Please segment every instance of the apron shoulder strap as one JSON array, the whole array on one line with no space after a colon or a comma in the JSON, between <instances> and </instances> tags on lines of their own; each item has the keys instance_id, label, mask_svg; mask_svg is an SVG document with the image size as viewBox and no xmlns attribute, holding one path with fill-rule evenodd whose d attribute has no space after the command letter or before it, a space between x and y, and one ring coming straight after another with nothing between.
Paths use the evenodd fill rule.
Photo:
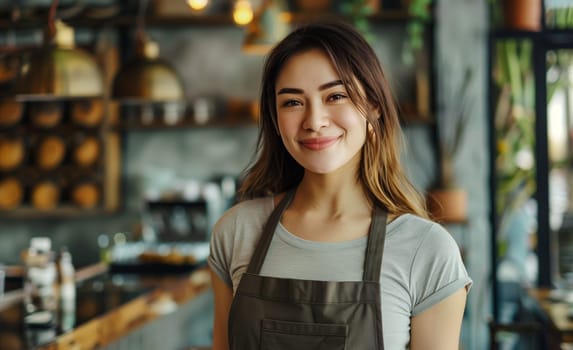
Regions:
<instances>
[{"instance_id":1,"label":"apron shoulder strap","mask_svg":"<svg viewBox=\"0 0 573 350\"><path fill-rule=\"evenodd\" d=\"M386 233L387 212L378 206L375 206L369 231L365 256L363 274L363 281L370 281L379 282L381 270L384 245Z\"/></svg>"},{"instance_id":2,"label":"apron shoulder strap","mask_svg":"<svg viewBox=\"0 0 573 350\"><path fill-rule=\"evenodd\" d=\"M275 208L264 226L262 235L258 242L249 264L247 272L253 274L259 274L261 269L269 247L273 237L274 232L282 216L283 211L288 207L294 197L296 191L296 187L288 191L279 203Z\"/></svg>"}]
</instances>

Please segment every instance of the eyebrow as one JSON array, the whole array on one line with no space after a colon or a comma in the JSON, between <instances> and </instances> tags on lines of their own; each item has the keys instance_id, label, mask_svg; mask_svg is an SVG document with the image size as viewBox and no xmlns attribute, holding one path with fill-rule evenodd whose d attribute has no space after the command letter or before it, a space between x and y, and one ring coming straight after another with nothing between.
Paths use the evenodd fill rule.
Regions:
<instances>
[{"instance_id":1,"label":"eyebrow","mask_svg":"<svg viewBox=\"0 0 573 350\"><path fill-rule=\"evenodd\" d=\"M282 88L278 91L277 95L290 93L293 94L301 94L305 91L304 90L297 88L291 88L285 87L287 88ZM336 80L334 81L328 82L323 84L319 86L319 90L325 90L331 88L335 86L343 85L343 84L342 80Z\"/></svg>"}]
</instances>

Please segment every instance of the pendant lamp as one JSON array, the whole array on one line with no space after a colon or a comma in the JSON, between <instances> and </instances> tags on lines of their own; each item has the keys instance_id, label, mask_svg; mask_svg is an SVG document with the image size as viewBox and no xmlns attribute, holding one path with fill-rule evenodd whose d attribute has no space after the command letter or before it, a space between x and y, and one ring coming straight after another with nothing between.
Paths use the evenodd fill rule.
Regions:
<instances>
[{"instance_id":1,"label":"pendant lamp","mask_svg":"<svg viewBox=\"0 0 573 350\"><path fill-rule=\"evenodd\" d=\"M166 102L174 102L183 100L185 95L184 91L184 87L181 79L173 67L167 62L159 57L159 46L147 36L144 30L144 17L147 0L142 0L139 5L139 11L137 19L135 39L135 54L133 58L129 60L120 68L113 81L112 93L112 97L123 103L143 103Z\"/></svg>"},{"instance_id":2,"label":"pendant lamp","mask_svg":"<svg viewBox=\"0 0 573 350\"><path fill-rule=\"evenodd\" d=\"M245 53L264 55L279 41L287 35L290 29L288 23L290 19L284 3L280 0L265 0L260 7L258 12L248 26L246 36L242 48Z\"/></svg>"},{"instance_id":3,"label":"pendant lamp","mask_svg":"<svg viewBox=\"0 0 573 350\"><path fill-rule=\"evenodd\" d=\"M161 102L179 101L184 98L184 90L182 81L174 69L165 61L159 58L159 48L157 43L140 34L136 40L136 52L135 56L121 67L114 79L112 91L112 96L121 102L126 103Z\"/></svg>"},{"instance_id":4,"label":"pendant lamp","mask_svg":"<svg viewBox=\"0 0 573 350\"><path fill-rule=\"evenodd\" d=\"M58 1L53 1L50 10L48 25L45 33L43 46L31 52L22 67L20 76L16 79L14 87L14 94L17 100L39 100L101 97L104 93L103 75L100 68L91 55L84 51L74 47L74 30L62 22L54 20Z\"/></svg>"}]
</instances>

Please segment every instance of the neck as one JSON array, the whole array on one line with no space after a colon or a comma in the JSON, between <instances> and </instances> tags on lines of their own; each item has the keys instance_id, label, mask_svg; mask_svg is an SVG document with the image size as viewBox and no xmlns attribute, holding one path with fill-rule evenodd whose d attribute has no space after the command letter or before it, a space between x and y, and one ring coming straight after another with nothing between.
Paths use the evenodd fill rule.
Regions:
<instances>
[{"instance_id":1,"label":"neck","mask_svg":"<svg viewBox=\"0 0 573 350\"><path fill-rule=\"evenodd\" d=\"M303 178L297 189L297 193L291 207L296 210L320 212L327 216L334 217L342 216L359 212L365 212L370 213L371 209L371 205L359 181L355 177L330 175L306 173Z\"/></svg>"}]
</instances>

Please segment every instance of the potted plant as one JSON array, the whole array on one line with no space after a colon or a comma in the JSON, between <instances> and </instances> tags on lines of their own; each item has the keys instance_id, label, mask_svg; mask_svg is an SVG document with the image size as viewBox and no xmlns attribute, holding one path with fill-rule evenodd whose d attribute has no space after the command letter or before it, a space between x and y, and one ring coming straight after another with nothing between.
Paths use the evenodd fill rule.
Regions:
<instances>
[{"instance_id":1,"label":"potted plant","mask_svg":"<svg viewBox=\"0 0 573 350\"><path fill-rule=\"evenodd\" d=\"M444 82L444 93L450 107L444 111L443 123L437 123L435 128L438 150L438 159L437 180L433 187L429 190L427 195L428 209L433 218L439 221L448 223L463 222L467 220L467 192L457 184L455 180L454 163L467 129L472 109L472 100L469 93L470 85L473 81L472 70L468 67L463 75L452 74L448 80Z\"/></svg>"},{"instance_id":2,"label":"potted plant","mask_svg":"<svg viewBox=\"0 0 573 350\"><path fill-rule=\"evenodd\" d=\"M402 6L408 13L407 27L406 28L408 37L403 48L403 60L408 64L413 65L419 52L424 48L426 26L431 18L431 8L432 0L401 0ZM369 41L373 41L373 36L370 30L370 26L368 18L380 11L381 0L357 0L345 1L339 0L337 7L340 13L350 19L353 24Z\"/></svg>"},{"instance_id":3,"label":"potted plant","mask_svg":"<svg viewBox=\"0 0 573 350\"><path fill-rule=\"evenodd\" d=\"M419 52L424 48L426 27L427 23L431 20L431 10L432 0L402 0L403 5L408 14L408 18L406 30L407 30L407 39L403 48L403 59L406 63L411 64L415 63L415 58L418 52Z\"/></svg>"},{"instance_id":4,"label":"potted plant","mask_svg":"<svg viewBox=\"0 0 573 350\"><path fill-rule=\"evenodd\" d=\"M539 31L541 28L541 0L502 0L503 12L504 26L508 29Z\"/></svg>"},{"instance_id":5,"label":"potted plant","mask_svg":"<svg viewBox=\"0 0 573 350\"><path fill-rule=\"evenodd\" d=\"M296 0L295 3L298 10L302 12L324 12L329 10L331 6L331 0Z\"/></svg>"},{"instance_id":6,"label":"potted plant","mask_svg":"<svg viewBox=\"0 0 573 350\"><path fill-rule=\"evenodd\" d=\"M512 40L500 41L496 43L495 62L493 73L494 83L495 109L494 115L495 135L497 148L495 162L496 184L496 212L499 218L496 230L500 232L505 232L505 227L513 213L521 208L533 195L536 190L534 159L535 135L535 107L534 100L535 82L532 64L532 42L525 40ZM548 89L548 101L552 94L553 88L549 84ZM500 240L504 240L503 234L499 236Z\"/></svg>"},{"instance_id":7,"label":"potted plant","mask_svg":"<svg viewBox=\"0 0 573 350\"><path fill-rule=\"evenodd\" d=\"M537 31L541 30L541 13L542 7L541 0L491 0L491 10L493 22L503 26L504 29L511 30L520 30Z\"/></svg>"},{"instance_id":8,"label":"potted plant","mask_svg":"<svg viewBox=\"0 0 573 350\"><path fill-rule=\"evenodd\" d=\"M351 22L365 37L368 41L372 42L374 38L370 28L369 17L380 11L380 0L353 0L351 1L341 1L338 5L338 10L342 15L347 17Z\"/></svg>"}]
</instances>

